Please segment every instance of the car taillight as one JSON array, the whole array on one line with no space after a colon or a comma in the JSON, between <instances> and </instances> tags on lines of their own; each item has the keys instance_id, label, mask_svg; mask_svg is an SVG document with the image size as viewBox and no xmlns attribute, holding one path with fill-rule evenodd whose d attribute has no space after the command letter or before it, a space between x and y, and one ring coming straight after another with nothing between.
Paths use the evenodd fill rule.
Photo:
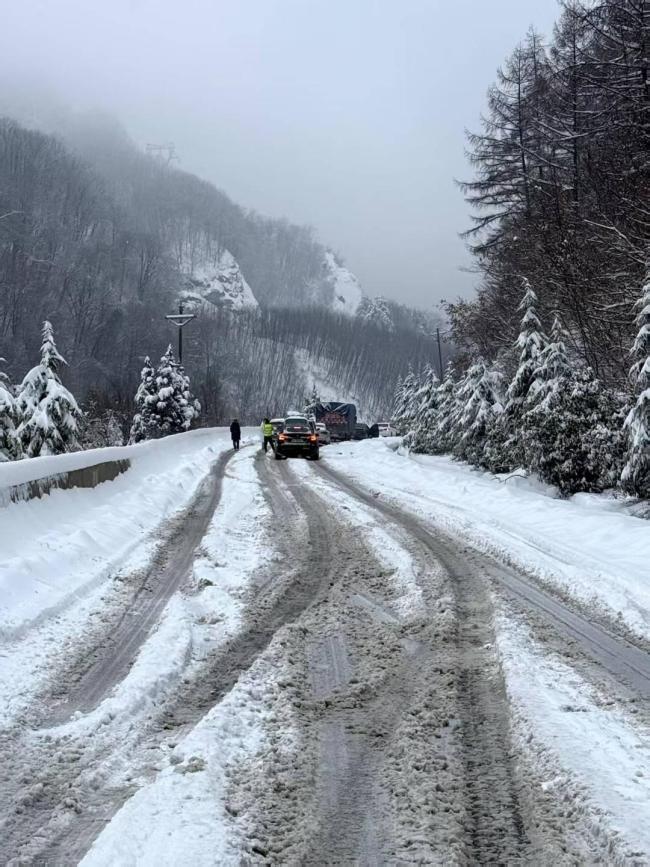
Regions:
<instances>
[{"instance_id":1,"label":"car taillight","mask_svg":"<svg viewBox=\"0 0 650 867\"><path fill-rule=\"evenodd\" d=\"M310 441L315 442L318 440L318 435L314 434L313 434L309 436Z\"/></svg>"},{"instance_id":2,"label":"car taillight","mask_svg":"<svg viewBox=\"0 0 650 867\"><path fill-rule=\"evenodd\" d=\"M278 440L281 442L285 441L287 437L286 436L284 433L281 433L280 435L279 433Z\"/></svg>"}]
</instances>

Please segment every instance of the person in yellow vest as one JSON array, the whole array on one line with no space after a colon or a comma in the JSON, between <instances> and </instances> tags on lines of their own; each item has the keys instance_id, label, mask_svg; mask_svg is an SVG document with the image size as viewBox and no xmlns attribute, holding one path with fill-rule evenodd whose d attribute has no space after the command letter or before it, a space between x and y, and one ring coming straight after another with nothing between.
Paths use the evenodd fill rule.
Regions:
<instances>
[{"instance_id":1,"label":"person in yellow vest","mask_svg":"<svg viewBox=\"0 0 650 867\"><path fill-rule=\"evenodd\" d=\"M273 432L274 434L273 426L268 418L265 418L262 424L263 444L264 451L267 452L268 446L270 444L273 451L275 451L275 447L273 439Z\"/></svg>"}]
</instances>

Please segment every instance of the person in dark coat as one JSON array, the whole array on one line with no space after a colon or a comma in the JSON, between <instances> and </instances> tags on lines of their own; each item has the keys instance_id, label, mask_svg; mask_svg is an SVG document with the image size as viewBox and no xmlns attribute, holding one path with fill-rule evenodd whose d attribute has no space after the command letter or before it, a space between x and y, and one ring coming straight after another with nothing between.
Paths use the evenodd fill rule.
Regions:
<instances>
[{"instance_id":1,"label":"person in dark coat","mask_svg":"<svg viewBox=\"0 0 650 867\"><path fill-rule=\"evenodd\" d=\"M239 450L240 444L241 434L241 430L239 422L237 419L234 419L230 426L230 432L234 450Z\"/></svg>"}]
</instances>

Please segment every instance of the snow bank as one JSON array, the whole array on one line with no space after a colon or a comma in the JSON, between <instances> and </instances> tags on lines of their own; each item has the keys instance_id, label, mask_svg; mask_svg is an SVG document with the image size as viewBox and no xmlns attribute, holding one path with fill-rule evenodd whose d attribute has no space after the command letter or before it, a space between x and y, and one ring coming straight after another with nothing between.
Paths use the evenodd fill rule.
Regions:
<instances>
[{"instance_id":1,"label":"snow bank","mask_svg":"<svg viewBox=\"0 0 650 867\"><path fill-rule=\"evenodd\" d=\"M42 499L13 503L0 511L0 635L16 634L19 629L47 613L55 613L88 587L104 579L164 519L185 505L219 453L231 446L228 430L203 429L130 447L102 449L0 465L0 484L19 484L49 475L96 464L104 460L130 459L132 469L95 489L54 490Z\"/></svg>"},{"instance_id":2,"label":"snow bank","mask_svg":"<svg viewBox=\"0 0 650 867\"><path fill-rule=\"evenodd\" d=\"M396 442L389 440L374 440L332 448L325 452L328 463L374 491L379 491L415 513L455 534L465 538L478 548L504 558L585 601L607 607L641 635L650 638L650 522L625 514L623 502L606 496L578 495L569 500L557 499L549 488L526 478L501 479L472 469L447 457L423 456L406 456L396 451Z\"/></svg>"},{"instance_id":3,"label":"snow bank","mask_svg":"<svg viewBox=\"0 0 650 867\"><path fill-rule=\"evenodd\" d=\"M532 756L545 780L541 787L555 792L557 798L574 805L575 811L588 813L585 817L606 840L613 828L638 855L650 852L650 741L645 730L634 725L619 706L608 707L574 670L555 657L545 655L524 626L516 625L512 617L499 616L498 620L497 643L510 699L515 711L515 733L521 749ZM582 805L585 792L589 801Z\"/></svg>"}]
</instances>

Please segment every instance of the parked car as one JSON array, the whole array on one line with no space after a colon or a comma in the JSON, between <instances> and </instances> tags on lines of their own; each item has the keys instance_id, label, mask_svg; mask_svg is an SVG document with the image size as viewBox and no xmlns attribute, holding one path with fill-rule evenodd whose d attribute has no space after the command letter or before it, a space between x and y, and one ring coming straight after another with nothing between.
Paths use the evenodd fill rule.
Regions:
<instances>
[{"instance_id":1,"label":"parked car","mask_svg":"<svg viewBox=\"0 0 650 867\"><path fill-rule=\"evenodd\" d=\"M390 422L378 422L377 425L379 432L379 437L389 437L396 436L397 432L392 426Z\"/></svg>"},{"instance_id":2,"label":"parked car","mask_svg":"<svg viewBox=\"0 0 650 867\"><path fill-rule=\"evenodd\" d=\"M368 425L364 423L356 423L353 438L355 440L362 440L368 438L369 436L370 429Z\"/></svg>"},{"instance_id":3,"label":"parked car","mask_svg":"<svg viewBox=\"0 0 650 867\"><path fill-rule=\"evenodd\" d=\"M319 435L313 423L303 416L289 416L284 421L284 430L278 434L275 450L275 460L282 460L292 456L300 456L315 460L319 460Z\"/></svg>"},{"instance_id":4,"label":"parked car","mask_svg":"<svg viewBox=\"0 0 650 867\"><path fill-rule=\"evenodd\" d=\"M318 435L319 441L319 445L327 444L331 444L331 436L329 431L324 423L318 422L316 424L316 430Z\"/></svg>"}]
</instances>

